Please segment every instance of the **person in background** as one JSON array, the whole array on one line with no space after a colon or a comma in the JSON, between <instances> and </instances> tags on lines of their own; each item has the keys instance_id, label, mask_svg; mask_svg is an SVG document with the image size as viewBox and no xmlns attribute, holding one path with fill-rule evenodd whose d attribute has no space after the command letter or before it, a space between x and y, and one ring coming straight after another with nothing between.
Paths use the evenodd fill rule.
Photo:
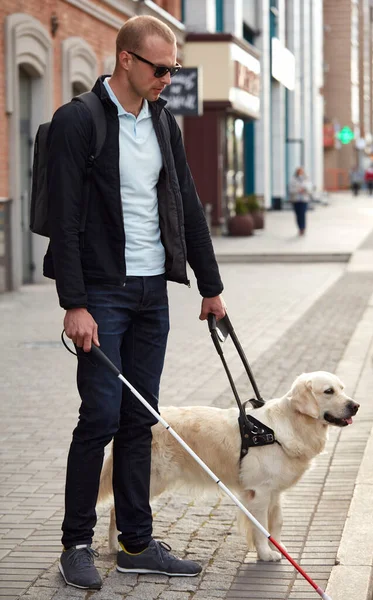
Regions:
<instances>
[{"instance_id":1,"label":"person in background","mask_svg":"<svg viewBox=\"0 0 373 600\"><path fill-rule=\"evenodd\" d=\"M305 235L306 225L306 213L311 195L312 185L306 176L303 167L298 167L295 172L293 177L290 182L290 198L293 205L300 236Z\"/></svg>"},{"instance_id":2,"label":"person in background","mask_svg":"<svg viewBox=\"0 0 373 600\"><path fill-rule=\"evenodd\" d=\"M371 163L369 167L366 169L364 179L367 186L368 192L369 190L369 195L372 195L373 191L373 163Z\"/></svg>"},{"instance_id":3,"label":"person in background","mask_svg":"<svg viewBox=\"0 0 373 600\"><path fill-rule=\"evenodd\" d=\"M351 169L350 174L350 181L351 189L354 195L358 196L360 190L363 182L363 175L361 171L357 165L356 165Z\"/></svg>"}]
</instances>

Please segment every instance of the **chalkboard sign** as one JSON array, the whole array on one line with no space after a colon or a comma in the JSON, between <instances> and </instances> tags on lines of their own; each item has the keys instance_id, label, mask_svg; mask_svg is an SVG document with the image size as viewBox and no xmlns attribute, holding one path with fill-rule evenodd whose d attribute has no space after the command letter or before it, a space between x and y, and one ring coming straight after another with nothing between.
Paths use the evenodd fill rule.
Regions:
<instances>
[{"instance_id":1,"label":"chalkboard sign","mask_svg":"<svg viewBox=\"0 0 373 600\"><path fill-rule=\"evenodd\" d=\"M167 107L173 114L187 116L199 115L203 114L202 99L201 72L201 67L183 67L172 79L172 83L162 92L162 96L167 102Z\"/></svg>"}]
</instances>

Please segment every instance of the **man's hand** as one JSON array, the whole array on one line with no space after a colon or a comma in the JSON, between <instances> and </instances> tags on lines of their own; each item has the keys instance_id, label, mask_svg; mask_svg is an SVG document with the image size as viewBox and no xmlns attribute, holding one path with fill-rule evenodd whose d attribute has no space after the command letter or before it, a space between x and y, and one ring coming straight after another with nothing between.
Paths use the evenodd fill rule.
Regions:
<instances>
[{"instance_id":1,"label":"man's hand","mask_svg":"<svg viewBox=\"0 0 373 600\"><path fill-rule=\"evenodd\" d=\"M75 308L73 309L67 309L64 321L64 327L67 337L71 339L77 347L83 348L84 352L90 352L92 343L99 347L98 332L98 327L91 314L84 308Z\"/></svg>"},{"instance_id":2,"label":"man's hand","mask_svg":"<svg viewBox=\"0 0 373 600\"><path fill-rule=\"evenodd\" d=\"M209 313L213 313L216 317L217 321L221 319L225 316L226 310L226 306L222 296L220 295L215 297L209 298L203 298L202 303L201 309L201 313L199 317L200 320L206 320Z\"/></svg>"}]
</instances>

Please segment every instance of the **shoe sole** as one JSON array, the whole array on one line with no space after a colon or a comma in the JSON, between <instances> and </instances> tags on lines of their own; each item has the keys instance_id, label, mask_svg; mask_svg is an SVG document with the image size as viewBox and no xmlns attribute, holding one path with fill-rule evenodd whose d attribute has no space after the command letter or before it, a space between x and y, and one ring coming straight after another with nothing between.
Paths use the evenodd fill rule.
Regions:
<instances>
[{"instance_id":1,"label":"shoe sole","mask_svg":"<svg viewBox=\"0 0 373 600\"><path fill-rule=\"evenodd\" d=\"M161 574L169 576L186 577L194 577L200 574L201 572L202 571L195 573L191 574L183 573L171 573L163 571L158 570L142 569L130 569L124 568L117 566L116 569L120 572L126 573L149 574Z\"/></svg>"},{"instance_id":2,"label":"shoe sole","mask_svg":"<svg viewBox=\"0 0 373 600\"><path fill-rule=\"evenodd\" d=\"M70 582L67 580L62 567L61 563L58 564L58 565L61 575L62 575L64 580L67 585L80 589L88 589L97 590L101 589L102 585L102 584L99 586L81 586L74 583Z\"/></svg>"}]
</instances>

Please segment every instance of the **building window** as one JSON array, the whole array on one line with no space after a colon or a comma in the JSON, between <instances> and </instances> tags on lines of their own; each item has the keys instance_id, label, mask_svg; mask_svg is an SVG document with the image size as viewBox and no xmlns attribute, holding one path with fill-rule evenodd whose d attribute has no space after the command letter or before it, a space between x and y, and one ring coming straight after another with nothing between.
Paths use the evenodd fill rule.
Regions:
<instances>
[{"instance_id":1,"label":"building window","mask_svg":"<svg viewBox=\"0 0 373 600\"><path fill-rule=\"evenodd\" d=\"M243 23L243 38L248 42L253 45L255 44L255 33L253 29L245 23Z\"/></svg>"},{"instance_id":2,"label":"building window","mask_svg":"<svg viewBox=\"0 0 373 600\"><path fill-rule=\"evenodd\" d=\"M216 32L223 32L224 30L224 0L216 0Z\"/></svg>"},{"instance_id":3,"label":"building window","mask_svg":"<svg viewBox=\"0 0 373 600\"><path fill-rule=\"evenodd\" d=\"M69 102L73 96L77 95L76 90L80 93L90 90L95 82L97 75L97 63L95 53L87 42L81 38L77 37L72 37L65 39L62 43L62 103Z\"/></svg>"}]
</instances>

